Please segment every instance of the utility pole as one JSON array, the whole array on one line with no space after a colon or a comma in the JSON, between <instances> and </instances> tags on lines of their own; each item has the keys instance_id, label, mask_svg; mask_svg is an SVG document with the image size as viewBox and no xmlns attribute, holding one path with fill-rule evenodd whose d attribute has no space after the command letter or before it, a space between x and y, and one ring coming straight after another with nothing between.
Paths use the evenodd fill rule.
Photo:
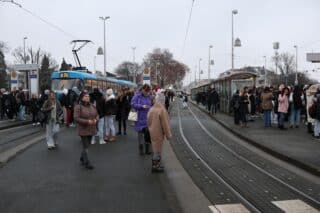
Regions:
<instances>
[{"instance_id":1,"label":"utility pole","mask_svg":"<svg viewBox=\"0 0 320 213\"><path fill-rule=\"evenodd\" d=\"M109 17L111 16L107 16L105 17L99 17L99 20L100 18L103 22L104 26L104 52L103 50L104 58L104 72L105 76L107 76L106 65L106 20L111 18Z\"/></svg>"},{"instance_id":2,"label":"utility pole","mask_svg":"<svg viewBox=\"0 0 320 213\"><path fill-rule=\"evenodd\" d=\"M27 38L28 37L24 37L23 40L23 47L24 53L23 60L25 65L26 63L26 55L25 48L26 44L25 46L25 42Z\"/></svg>"},{"instance_id":3,"label":"utility pole","mask_svg":"<svg viewBox=\"0 0 320 213\"><path fill-rule=\"evenodd\" d=\"M214 47L211 45L209 45L209 50L208 65L208 78L210 81L210 73L211 69L210 71L211 59L211 51L210 50Z\"/></svg>"},{"instance_id":4,"label":"utility pole","mask_svg":"<svg viewBox=\"0 0 320 213\"><path fill-rule=\"evenodd\" d=\"M295 85L298 85L298 47L296 44L294 47L296 50L296 66L295 81Z\"/></svg>"},{"instance_id":5,"label":"utility pole","mask_svg":"<svg viewBox=\"0 0 320 213\"><path fill-rule=\"evenodd\" d=\"M134 68L133 73L133 82L136 83L136 73L135 58L135 53L136 47L132 47L133 53L133 70Z\"/></svg>"}]
</instances>

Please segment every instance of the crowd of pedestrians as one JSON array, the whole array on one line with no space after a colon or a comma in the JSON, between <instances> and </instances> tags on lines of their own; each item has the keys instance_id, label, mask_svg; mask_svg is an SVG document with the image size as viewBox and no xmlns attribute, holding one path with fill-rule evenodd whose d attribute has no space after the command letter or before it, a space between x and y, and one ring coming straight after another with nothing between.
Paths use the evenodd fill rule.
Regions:
<instances>
[{"instance_id":1,"label":"crowd of pedestrians","mask_svg":"<svg viewBox=\"0 0 320 213\"><path fill-rule=\"evenodd\" d=\"M320 139L320 85L311 85L301 86L297 85L293 86L287 86L282 84L278 87L245 87L240 90L236 90L233 95L230 102L230 112L232 112L234 117L234 124L243 127L248 127L248 121L253 121L258 118L262 118L265 129L275 126L282 130L298 128L302 125L306 125L308 133L312 134L315 139ZM217 109L219 108L219 95L213 87L207 91L196 94L196 100L197 104L203 104L211 114L215 114Z\"/></svg>"},{"instance_id":2,"label":"crowd of pedestrians","mask_svg":"<svg viewBox=\"0 0 320 213\"><path fill-rule=\"evenodd\" d=\"M152 172L163 172L164 168L161 162L161 157L163 142L171 137L168 112L170 104L173 100L173 92L160 89L152 90L150 86L146 84L136 91L127 88L115 91L111 88L107 88L104 92L95 87L91 93L85 90L79 93L71 89L64 89L61 95L56 94L54 91L46 90L38 97L32 93L30 100L27 94L21 89L10 92L1 89L1 118L25 120L25 111L32 116L32 121L34 126L41 125L46 128L46 145L50 151L54 150L58 148L59 140L58 136L62 125L69 127L77 127L79 135L81 139L82 147L80 158L81 165L85 168L91 170L95 168L89 159L88 151L89 147L97 142L100 144L117 141L116 135L127 135L127 130L129 113L134 111L137 115L137 119L133 121L137 135L137 150L140 155L149 155L153 153L152 158ZM117 120L118 128L114 125Z\"/></svg>"}]
</instances>

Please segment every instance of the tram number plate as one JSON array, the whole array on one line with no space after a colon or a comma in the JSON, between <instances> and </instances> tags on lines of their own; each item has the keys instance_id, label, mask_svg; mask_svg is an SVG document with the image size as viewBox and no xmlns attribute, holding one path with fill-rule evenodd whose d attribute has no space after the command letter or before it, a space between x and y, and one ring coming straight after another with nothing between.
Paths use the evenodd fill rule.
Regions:
<instances>
[{"instance_id":1,"label":"tram number plate","mask_svg":"<svg viewBox=\"0 0 320 213\"><path fill-rule=\"evenodd\" d=\"M68 78L69 77L69 73L60 73L60 78Z\"/></svg>"}]
</instances>

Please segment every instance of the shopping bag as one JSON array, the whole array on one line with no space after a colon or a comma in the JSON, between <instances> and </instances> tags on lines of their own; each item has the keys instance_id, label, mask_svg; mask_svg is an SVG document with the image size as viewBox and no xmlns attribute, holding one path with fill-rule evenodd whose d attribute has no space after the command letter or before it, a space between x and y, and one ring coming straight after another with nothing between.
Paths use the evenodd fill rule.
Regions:
<instances>
[{"instance_id":1,"label":"shopping bag","mask_svg":"<svg viewBox=\"0 0 320 213\"><path fill-rule=\"evenodd\" d=\"M137 121L137 112L133 111L130 111L128 116L128 120L131 121L135 121L133 122Z\"/></svg>"}]
</instances>

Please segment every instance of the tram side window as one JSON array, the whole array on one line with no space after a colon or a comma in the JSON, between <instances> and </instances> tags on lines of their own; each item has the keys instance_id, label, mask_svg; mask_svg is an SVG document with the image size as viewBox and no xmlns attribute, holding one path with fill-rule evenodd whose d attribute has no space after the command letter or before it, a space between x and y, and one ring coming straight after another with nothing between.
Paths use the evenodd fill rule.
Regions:
<instances>
[{"instance_id":1,"label":"tram side window","mask_svg":"<svg viewBox=\"0 0 320 213\"><path fill-rule=\"evenodd\" d=\"M97 88L98 86L98 81L96 80L92 80L92 88L91 86L90 91L94 88Z\"/></svg>"},{"instance_id":2,"label":"tram side window","mask_svg":"<svg viewBox=\"0 0 320 213\"><path fill-rule=\"evenodd\" d=\"M84 85L84 89L88 91L91 91L92 85L92 80L85 80Z\"/></svg>"}]
</instances>

